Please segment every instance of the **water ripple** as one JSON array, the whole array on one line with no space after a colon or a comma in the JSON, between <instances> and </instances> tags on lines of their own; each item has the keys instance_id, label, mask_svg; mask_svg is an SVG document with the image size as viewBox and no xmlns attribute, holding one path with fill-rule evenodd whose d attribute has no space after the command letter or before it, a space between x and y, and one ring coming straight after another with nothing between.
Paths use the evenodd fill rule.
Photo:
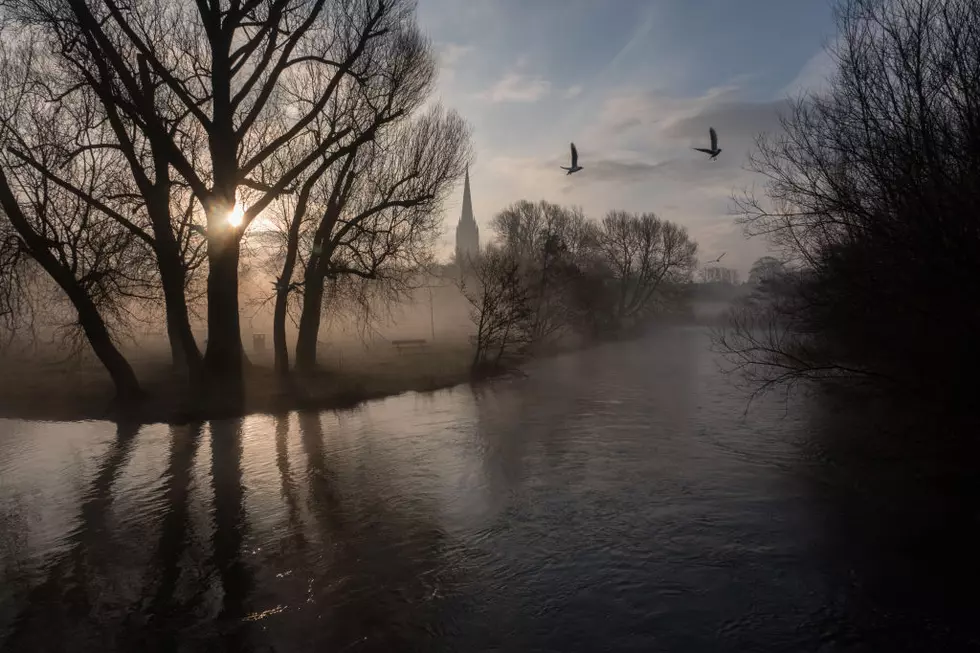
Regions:
<instances>
[{"instance_id":1,"label":"water ripple","mask_svg":"<svg viewBox=\"0 0 980 653\"><path fill-rule=\"evenodd\" d=\"M745 399L720 374L702 331L680 330L641 342L610 345L530 365L527 376L423 395L407 394L338 413L301 413L123 432L103 423L51 424L0 421L0 639L9 650L289 650L616 651L961 650L976 643L969 610L948 598L938 613L928 574L915 572L923 554L922 533L943 526L927 518L931 504L919 499L915 519L882 510L882 489L871 503L867 476L856 493L851 470L813 442L841 426L809 399L789 410L777 400L761 400L745 415ZM960 563L944 582L965 585L975 578L976 563ZM917 543L916 554L889 546L897 541ZM956 551L971 551L970 538L959 537Z\"/></svg>"}]
</instances>

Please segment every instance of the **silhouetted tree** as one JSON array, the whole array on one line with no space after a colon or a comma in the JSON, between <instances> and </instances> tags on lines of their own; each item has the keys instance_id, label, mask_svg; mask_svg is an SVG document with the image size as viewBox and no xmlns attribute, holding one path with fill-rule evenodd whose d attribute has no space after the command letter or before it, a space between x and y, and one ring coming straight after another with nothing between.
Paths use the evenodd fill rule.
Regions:
<instances>
[{"instance_id":1,"label":"silhouetted tree","mask_svg":"<svg viewBox=\"0 0 980 653\"><path fill-rule=\"evenodd\" d=\"M421 116L412 116L431 91L435 73L434 60L427 42L407 17L398 28L379 38L373 46L377 55L356 75L341 81L333 101L312 121L310 129L323 134L352 124L372 138L355 142L341 151L327 151L306 171L296 193L278 206L276 222L282 236L280 251L274 258L278 266L274 315L274 347L277 368L284 373L289 366L285 326L291 293L302 294L299 343L297 349L298 365L308 367L314 365L325 281L347 273L378 281L386 280L397 286L415 259L425 258L436 226L431 216L468 154L468 131L458 115L434 107ZM305 156L305 150L287 154Z\"/></svg>"},{"instance_id":2,"label":"silhouetted tree","mask_svg":"<svg viewBox=\"0 0 980 653\"><path fill-rule=\"evenodd\" d=\"M756 260L750 269L748 282L751 284L758 285L771 280L785 272L785 265L778 259L771 256L765 256Z\"/></svg>"},{"instance_id":3,"label":"silhouetted tree","mask_svg":"<svg viewBox=\"0 0 980 653\"><path fill-rule=\"evenodd\" d=\"M431 250L441 225L441 217L437 211L454 183L462 176L469 159L469 129L457 114L436 107L415 119L378 134L373 142L349 154L336 173L327 177L331 184L314 187L318 202L317 210L308 212L311 218L304 256L305 262L302 284L303 297L296 352L297 367L308 371L316 366L317 341L324 304L324 281L349 275L371 281L397 295L409 288L431 261ZM404 114L423 98L428 88L428 79L419 79L416 84L426 83L400 102ZM420 50L416 56L426 56L416 66L428 66L428 51Z\"/></svg>"},{"instance_id":4,"label":"silhouetted tree","mask_svg":"<svg viewBox=\"0 0 980 653\"><path fill-rule=\"evenodd\" d=\"M200 203L205 214L208 268L208 345L204 362L207 373L241 387L242 367L238 278L242 236L252 221L284 193L292 190L325 155L338 159L375 136L368 123L359 121L359 113L325 133L316 130L316 119L335 102L345 102L344 87L351 78L369 93L376 75L384 75L391 68L383 62L393 53L390 45L414 29L414 5L406 0L359 0L295 2L288 0L162 4L145 0L123 4L110 0L88 3L51 0L23 0L7 3L9 12L25 26L33 26L63 58L77 68L91 86L106 89L98 95L108 119L118 116L125 128L135 129L183 180ZM237 216L234 207L248 201ZM234 386L222 390L234 394Z\"/></svg>"},{"instance_id":5,"label":"silhouetted tree","mask_svg":"<svg viewBox=\"0 0 980 653\"><path fill-rule=\"evenodd\" d=\"M61 26L53 34L32 28L26 30L32 39L21 38L12 28L5 29L5 56L18 62L16 75L9 71L3 84L10 90L20 88L28 95L18 108L19 113L39 111L58 116L58 125L42 134L25 127L14 112L6 120L11 136L7 144L10 160L27 165L51 183L115 222L149 249L155 259L174 364L196 373L200 367L201 357L191 331L185 292L195 270L201 265L205 253L201 226L195 222L199 207L185 184L176 182L158 139L146 138L141 131L125 121L112 103L114 80L104 76L105 70L74 58L67 40L75 34ZM85 188L64 173L76 158L89 156L96 151L107 171L105 183ZM49 156L43 160L35 153L38 147L45 147ZM154 102L153 87L147 87L148 102ZM51 155L52 145L58 146L57 156ZM42 47L57 42L61 48ZM189 141L182 146L191 150Z\"/></svg>"},{"instance_id":6,"label":"silhouetted tree","mask_svg":"<svg viewBox=\"0 0 980 653\"><path fill-rule=\"evenodd\" d=\"M571 284L581 272L578 266L583 265L595 254L597 231L580 209L565 207L543 201L536 203L522 200L504 209L493 218L492 225L498 243L521 263L522 274L529 292L532 315L531 338L537 344L545 344L573 325L576 306Z\"/></svg>"},{"instance_id":7,"label":"silhouetted tree","mask_svg":"<svg viewBox=\"0 0 980 653\"><path fill-rule=\"evenodd\" d=\"M28 285L34 271L30 269L30 258L11 222L5 218L0 220L0 329L5 333L0 343L0 350L10 346L18 336L25 323L29 323L33 315L31 299L28 292Z\"/></svg>"},{"instance_id":8,"label":"silhouetted tree","mask_svg":"<svg viewBox=\"0 0 980 653\"><path fill-rule=\"evenodd\" d=\"M62 155L65 145L64 128L73 128L72 114L63 106L49 104L21 62L12 61L5 50L0 55L0 205L3 215L1 262L9 276L0 286L8 312L23 298L25 278L40 269L50 277L73 307L78 326L113 380L118 400L132 400L142 395L136 376L114 341L109 322L124 326L129 318L125 301L147 297L152 278L143 244L121 226L11 152L12 148L30 145L33 158L49 168L58 168L61 176L89 192L112 185L115 172L113 163L94 148L68 159Z\"/></svg>"},{"instance_id":9,"label":"silhouetted tree","mask_svg":"<svg viewBox=\"0 0 980 653\"><path fill-rule=\"evenodd\" d=\"M869 378L901 388L964 399L980 358L975 342L980 322L980 310L973 296L980 280L980 228L975 217L980 194L980 6L967 0L848 0L838 10L841 44L833 53L838 67L827 93L801 98L783 124L784 133L761 138L752 167L767 178L767 201L747 195L740 199L741 221L750 235L767 235L800 270L764 309L780 319L761 314L753 318L773 327L749 329L745 321L735 321L722 344L736 356L765 367L776 361L784 368L766 381L829 373Z\"/></svg>"},{"instance_id":10,"label":"silhouetted tree","mask_svg":"<svg viewBox=\"0 0 980 653\"><path fill-rule=\"evenodd\" d=\"M622 211L610 211L599 225L598 245L603 261L612 274L611 289L616 298L615 321L623 328L630 329L640 326L657 306L659 292L666 284L689 282L696 263L697 244L691 240L683 227L661 219L651 213L633 214Z\"/></svg>"},{"instance_id":11,"label":"silhouetted tree","mask_svg":"<svg viewBox=\"0 0 980 653\"><path fill-rule=\"evenodd\" d=\"M655 315L674 308L684 300L680 287L690 282L697 247L683 228L649 214L638 215L620 211L612 211L599 224L589 221L581 211L544 202L520 201L508 207L494 217L492 224L498 246L518 263L531 314L530 339L536 345L546 344L570 332L592 340L637 329Z\"/></svg>"},{"instance_id":12,"label":"silhouetted tree","mask_svg":"<svg viewBox=\"0 0 980 653\"><path fill-rule=\"evenodd\" d=\"M476 326L475 349L472 367L475 372L497 368L523 355L531 339L533 312L530 306L530 294L527 288L519 259L506 249L491 245L473 259L467 273L459 278L460 289L471 306L471 319Z\"/></svg>"}]
</instances>

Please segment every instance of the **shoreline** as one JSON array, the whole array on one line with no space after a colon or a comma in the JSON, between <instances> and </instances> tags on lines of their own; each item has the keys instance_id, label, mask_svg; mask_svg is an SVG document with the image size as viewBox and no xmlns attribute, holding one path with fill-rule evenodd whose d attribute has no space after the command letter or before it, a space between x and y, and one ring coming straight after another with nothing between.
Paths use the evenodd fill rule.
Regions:
<instances>
[{"instance_id":1,"label":"shoreline","mask_svg":"<svg viewBox=\"0 0 980 653\"><path fill-rule=\"evenodd\" d=\"M322 364L320 370L311 374L295 374L284 380L276 374L270 360L253 360L246 371L244 400L238 405L189 401L183 383L175 382L171 366L159 359L137 360L134 364L147 396L140 404L120 406L114 402L112 385L103 368L93 364L68 366L63 362L21 362L18 377L0 378L0 419L47 422L104 421L129 424L180 424L309 410L325 411L350 409L366 402L413 392L431 392L519 373L524 364L590 349L621 340L633 340L665 327L711 328L710 323L692 322L663 324L644 334L559 347L542 352L515 366L475 373L471 368L472 349L462 344L435 345L415 352L398 355L358 355L342 361L340 365Z\"/></svg>"},{"instance_id":2,"label":"shoreline","mask_svg":"<svg viewBox=\"0 0 980 653\"><path fill-rule=\"evenodd\" d=\"M184 384L176 380L169 364L158 359L142 360L135 364L146 397L137 404L119 405L114 402L114 391L107 375L99 365L83 364L72 368L63 363L19 364L19 375L0 379L0 419L55 422L102 421L142 425L160 423L175 425L215 419L239 418L254 414L278 414L299 410L340 410L352 408L364 402L412 392L429 392L453 387L475 380L470 368L470 352L462 347L435 347L405 355L361 356L345 361L342 366L323 364L318 372L283 379L276 374L269 360L253 361L246 371L244 399L239 404L192 401Z\"/></svg>"}]
</instances>

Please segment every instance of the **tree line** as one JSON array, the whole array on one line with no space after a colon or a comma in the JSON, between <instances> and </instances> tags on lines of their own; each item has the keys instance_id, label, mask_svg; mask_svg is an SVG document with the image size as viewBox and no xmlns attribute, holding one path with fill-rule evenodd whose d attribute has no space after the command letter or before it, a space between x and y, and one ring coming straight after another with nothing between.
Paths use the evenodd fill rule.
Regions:
<instances>
[{"instance_id":1,"label":"tree line","mask_svg":"<svg viewBox=\"0 0 980 653\"><path fill-rule=\"evenodd\" d=\"M749 235L765 235L780 249L785 268L766 281L752 300L734 312L730 326L718 335L718 342L735 366L747 372L757 389L808 379L853 383L894 396L915 397L963 406L974 403L971 380L980 364L980 304L977 300L980 268L980 4L966 0L847 0L838 7L839 45L832 51L837 67L826 92L800 98L784 121L782 133L761 138L751 167L767 179L766 196L739 196L740 220Z\"/></svg>"},{"instance_id":2,"label":"tree line","mask_svg":"<svg viewBox=\"0 0 980 653\"><path fill-rule=\"evenodd\" d=\"M587 342L639 334L659 316L679 310L696 265L697 246L683 227L649 213L609 212L599 221L589 220L580 209L524 200L513 204L492 218L493 242L475 257L459 257L461 290L469 303L476 330L473 365L476 370L495 369L542 350L559 346L570 338Z\"/></svg>"},{"instance_id":3,"label":"tree line","mask_svg":"<svg viewBox=\"0 0 980 653\"><path fill-rule=\"evenodd\" d=\"M296 319L299 329L294 368L313 369L326 287L368 281L396 293L408 287L428 261L439 230L438 209L471 160L470 128L458 114L429 101L438 70L430 42L420 33L411 0L232 0L162 3L143 0L3 0L0 9L0 318L10 338L28 329L48 301L70 305L70 321L108 371L121 401L141 398L139 379L117 345L120 336L138 319L163 319L173 360L190 387L240 399L246 363L240 331L240 274L247 261L275 270L273 343L277 370L286 375L291 370L286 321ZM201 351L190 324L199 309L207 321L207 346ZM258 230L265 239L253 248Z\"/></svg>"}]
</instances>

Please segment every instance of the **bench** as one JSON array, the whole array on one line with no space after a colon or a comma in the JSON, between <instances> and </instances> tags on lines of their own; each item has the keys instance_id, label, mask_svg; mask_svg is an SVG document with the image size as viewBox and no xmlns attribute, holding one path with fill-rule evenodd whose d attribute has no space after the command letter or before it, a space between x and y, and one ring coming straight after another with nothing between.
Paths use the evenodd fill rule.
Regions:
<instances>
[{"instance_id":1,"label":"bench","mask_svg":"<svg viewBox=\"0 0 980 653\"><path fill-rule=\"evenodd\" d=\"M407 349L419 349L426 348L428 344L427 340L423 339L401 339L399 340L392 340L391 344L398 352L400 354Z\"/></svg>"}]
</instances>

